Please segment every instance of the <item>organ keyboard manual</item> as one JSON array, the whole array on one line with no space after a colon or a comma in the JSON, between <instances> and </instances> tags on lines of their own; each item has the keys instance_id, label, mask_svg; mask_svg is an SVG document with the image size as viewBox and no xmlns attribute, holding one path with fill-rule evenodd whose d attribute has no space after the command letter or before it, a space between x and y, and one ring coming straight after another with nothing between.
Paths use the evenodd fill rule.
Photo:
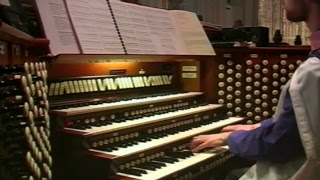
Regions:
<instances>
[{"instance_id":1,"label":"organ keyboard manual","mask_svg":"<svg viewBox=\"0 0 320 180\"><path fill-rule=\"evenodd\" d=\"M229 151L227 146L208 149L198 153L192 153L189 149L188 144L194 136L219 132L225 126L236 124L245 123L246 117L228 117L225 105L210 102L208 96L214 93L207 90L211 88L202 88L204 80L208 74L201 70L199 62L212 62L211 56L191 56L133 55L102 55L105 62L92 63L84 59L89 59L93 62L101 57L94 55L60 55L50 66L52 71L72 67L72 70L52 74L48 82L48 96L51 105L52 131L53 156L56 163L52 170L58 179L138 179L144 180L169 179L197 179L208 173L217 177L222 176L220 172L214 169L232 160L233 156ZM123 74L112 74L113 70L121 67ZM195 74L186 77L183 73ZM102 75L108 71L110 75ZM85 72L86 76L78 75Z\"/></svg>"}]
</instances>

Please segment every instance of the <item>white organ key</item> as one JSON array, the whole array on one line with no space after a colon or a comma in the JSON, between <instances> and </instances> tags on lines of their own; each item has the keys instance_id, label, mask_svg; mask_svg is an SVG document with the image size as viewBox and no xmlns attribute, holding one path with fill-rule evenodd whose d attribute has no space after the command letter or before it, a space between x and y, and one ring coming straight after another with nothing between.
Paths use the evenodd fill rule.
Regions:
<instances>
[{"instance_id":1,"label":"white organ key","mask_svg":"<svg viewBox=\"0 0 320 180\"><path fill-rule=\"evenodd\" d=\"M89 92L89 86L87 80L83 80L81 81L83 86L84 92Z\"/></svg>"},{"instance_id":2,"label":"white organ key","mask_svg":"<svg viewBox=\"0 0 320 180\"><path fill-rule=\"evenodd\" d=\"M145 142L141 142L135 145L123 148L119 148L118 150L110 152L102 151L98 150L90 149L90 151L93 151L111 155L116 156L126 156L139 153L145 151L156 148L160 146L165 146L166 144L170 144L187 138L191 138L197 135L207 133L210 131L232 124L237 123L243 120L243 118L241 117L230 117L230 118L218 121L219 122L212 122L209 124L195 128L191 129L161 138L155 139L150 140L152 141Z\"/></svg>"},{"instance_id":3,"label":"white organ key","mask_svg":"<svg viewBox=\"0 0 320 180\"><path fill-rule=\"evenodd\" d=\"M225 83L223 82L219 82L218 85L220 88L224 87L225 85Z\"/></svg>"},{"instance_id":4,"label":"white organ key","mask_svg":"<svg viewBox=\"0 0 320 180\"><path fill-rule=\"evenodd\" d=\"M236 96L240 96L241 95L241 91L240 90L236 90L235 93Z\"/></svg>"},{"instance_id":5,"label":"white organ key","mask_svg":"<svg viewBox=\"0 0 320 180\"><path fill-rule=\"evenodd\" d=\"M173 76L171 75L169 75L169 84L173 83L172 82L172 80Z\"/></svg>"},{"instance_id":6,"label":"white organ key","mask_svg":"<svg viewBox=\"0 0 320 180\"><path fill-rule=\"evenodd\" d=\"M81 114L97 112L116 109L134 106L138 105L142 105L160 102L162 102L179 99L192 97L197 96L203 94L202 92L189 92L187 93L175 94L164 96L149 97L140 99L134 99L127 101L120 101L112 103L107 103L96 105L90 105L88 106L71 108L58 110L54 110L53 112L64 114L68 116L73 115L77 115Z\"/></svg>"},{"instance_id":7,"label":"white organ key","mask_svg":"<svg viewBox=\"0 0 320 180\"><path fill-rule=\"evenodd\" d=\"M254 81L254 86L257 87L261 86L260 85L260 82L256 81L255 83Z\"/></svg>"},{"instance_id":8,"label":"white organ key","mask_svg":"<svg viewBox=\"0 0 320 180\"><path fill-rule=\"evenodd\" d=\"M268 78L267 77L263 77L262 80L262 82L266 82L264 83L268 82Z\"/></svg>"},{"instance_id":9,"label":"white organ key","mask_svg":"<svg viewBox=\"0 0 320 180\"><path fill-rule=\"evenodd\" d=\"M160 84L160 85L164 85L163 78L162 80L161 76L158 76Z\"/></svg>"},{"instance_id":10,"label":"white organ key","mask_svg":"<svg viewBox=\"0 0 320 180\"><path fill-rule=\"evenodd\" d=\"M227 108L232 108L233 107L232 103L227 103Z\"/></svg>"},{"instance_id":11,"label":"white organ key","mask_svg":"<svg viewBox=\"0 0 320 180\"><path fill-rule=\"evenodd\" d=\"M288 63L284 60L281 60L280 63L280 64L284 66Z\"/></svg>"},{"instance_id":12,"label":"white organ key","mask_svg":"<svg viewBox=\"0 0 320 180\"><path fill-rule=\"evenodd\" d=\"M96 79L92 79L91 82L93 91L98 91L98 88Z\"/></svg>"},{"instance_id":13,"label":"white organ key","mask_svg":"<svg viewBox=\"0 0 320 180\"><path fill-rule=\"evenodd\" d=\"M60 83L56 83L54 87L54 95L59 95Z\"/></svg>"},{"instance_id":14,"label":"white organ key","mask_svg":"<svg viewBox=\"0 0 320 180\"><path fill-rule=\"evenodd\" d=\"M105 91L107 89L107 85L105 79L104 80L100 79L97 79L96 83L97 81L97 87L99 91Z\"/></svg>"},{"instance_id":15,"label":"white organ key","mask_svg":"<svg viewBox=\"0 0 320 180\"><path fill-rule=\"evenodd\" d=\"M241 103L241 99L236 99L235 102L236 104L240 104Z\"/></svg>"},{"instance_id":16,"label":"white organ key","mask_svg":"<svg viewBox=\"0 0 320 180\"><path fill-rule=\"evenodd\" d=\"M263 59L262 64L266 66L267 64L268 66L268 60L264 60Z\"/></svg>"},{"instance_id":17,"label":"white organ key","mask_svg":"<svg viewBox=\"0 0 320 180\"><path fill-rule=\"evenodd\" d=\"M263 68L265 69L262 69L262 73L264 74L268 74L269 70L267 68Z\"/></svg>"},{"instance_id":18,"label":"white organ key","mask_svg":"<svg viewBox=\"0 0 320 180\"><path fill-rule=\"evenodd\" d=\"M115 81L115 84L120 88L118 89L123 89L124 88L123 85L122 80L121 82L122 78L117 78L113 81Z\"/></svg>"},{"instance_id":19,"label":"white organ key","mask_svg":"<svg viewBox=\"0 0 320 180\"><path fill-rule=\"evenodd\" d=\"M80 93L80 87L78 81L73 81L76 93Z\"/></svg>"},{"instance_id":20,"label":"white organ key","mask_svg":"<svg viewBox=\"0 0 320 180\"><path fill-rule=\"evenodd\" d=\"M291 64L287 67L291 70L292 70L296 67L292 64Z\"/></svg>"},{"instance_id":21,"label":"white organ key","mask_svg":"<svg viewBox=\"0 0 320 180\"><path fill-rule=\"evenodd\" d=\"M74 85L72 81L68 81L67 84L68 82L68 86L70 90L70 93L75 93L76 91Z\"/></svg>"},{"instance_id":22,"label":"white organ key","mask_svg":"<svg viewBox=\"0 0 320 180\"><path fill-rule=\"evenodd\" d=\"M128 174L121 173L117 173L117 175L123 176L131 178L138 180L155 180L164 178L174 174L179 171L196 165L197 164L207 160L211 158L219 156L219 154L225 151L223 150L224 148L226 152L229 148L226 146L219 147L220 150L217 150L213 149L205 152L199 153L193 153L193 156L189 157L185 159L178 159L179 161L172 164L168 163L164 163L167 165L159 169L158 169L154 171L147 170L147 174L143 174L140 176L136 176Z\"/></svg>"},{"instance_id":23,"label":"white organ key","mask_svg":"<svg viewBox=\"0 0 320 180\"><path fill-rule=\"evenodd\" d=\"M149 78L147 77L142 77L143 79L143 81L146 87L147 85L147 87L151 86L150 76Z\"/></svg>"},{"instance_id":24,"label":"white organ key","mask_svg":"<svg viewBox=\"0 0 320 180\"><path fill-rule=\"evenodd\" d=\"M268 89L268 86L262 86L262 90L265 91L269 90Z\"/></svg>"},{"instance_id":25,"label":"white organ key","mask_svg":"<svg viewBox=\"0 0 320 180\"><path fill-rule=\"evenodd\" d=\"M123 80L123 81L125 85L126 90L128 88L130 88L130 83L128 77L124 77Z\"/></svg>"},{"instance_id":26,"label":"white organ key","mask_svg":"<svg viewBox=\"0 0 320 180\"><path fill-rule=\"evenodd\" d=\"M267 99L268 97L268 95L266 94L262 94L261 98L262 96L262 99Z\"/></svg>"},{"instance_id":27,"label":"white organ key","mask_svg":"<svg viewBox=\"0 0 320 180\"><path fill-rule=\"evenodd\" d=\"M87 79L87 83L89 91L89 92L93 92L93 87L91 79Z\"/></svg>"},{"instance_id":28,"label":"white organ key","mask_svg":"<svg viewBox=\"0 0 320 180\"><path fill-rule=\"evenodd\" d=\"M264 111L263 114L263 116L269 116L269 113L266 111Z\"/></svg>"},{"instance_id":29,"label":"white organ key","mask_svg":"<svg viewBox=\"0 0 320 180\"><path fill-rule=\"evenodd\" d=\"M118 88L117 84L116 84L114 79L109 79L110 87L111 85L111 90L117 90Z\"/></svg>"},{"instance_id":30,"label":"white organ key","mask_svg":"<svg viewBox=\"0 0 320 180\"><path fill-rule=\"evenodd\" d=\"M249 74L253 73L252 72L252 70L250 69L246 69L246 73Z\"/></svg>"},{"instance_id":31,"label":"white organ key","mask_svg":"<svg viewBox=\"0 0 320 180\"><path fill-rule=\"evenodd\" d=\"M235 77L239 79L242 77L241 73L236 73Z\"/></svg>"},{"instance_id":32,"label":"white organ key","mask_svg":"<svg viewBox=\"0 0 320 180\"><path fill-rule=\"evenodd\" d=\"M49 88L49 92L48 95L50 96L54 95L55 85L55 83L51 83Z\"/></svg>"},{"instance_id":33,"label":"white organ key","mask_svg":"<svg viewBox=\"0 0 320 180\"><path fill-rule=\"evenodd\" d=\"M71 129L73 130L71 131L76 131L86 133L86 135L95 134L95 135L103 133L112 132L124 129L131 128L135 127L152 123L160 122L166 120L178 118L183 116L190 115L198 113L216 109L221 107L221 105L213 104L209 104L209 105L198 107L172 112L167 113L159 115L156 115L148 117L144 117L137 119L124 122L116 123L112 123L114 124L100 127L93 127L90 129L85 130ZM72 128L64 128L66 129L70 129Z\"/></svg>"},{"instance_id":34,"label":"white organ key","mask_svg":"<svg viewBox=\"0 0 320 180\"><path fill-rule=\"evenodd\" d=\"M287 72L287 70L285 69L281 69L280 72L282 74L286 74Z\"/></svg>"},{"instance_id":35,"label":"white organ key","mask_svg":"<svg viewBox=\"0 0 320 180\"><path fill-rule=\"evenodd\" d=\"M227 61L227 65L232 66L233 65L233 61L229 60Z\"/></svg>"},{"instance_id":36,"label":"white organ key","mask_svg":"<svg viewBox=\"0 0 320 180\"><path fill-rule=\"evenodd\" d=\"M226 67L222 64L221 63L218 67L219 70L224 70L225 68Z\"/></svg>"},{"instance_id":37,"label":"white organ key","mask_svg":"<svg viewBox=\"0 0 320 180\"><path fill-rule=\"evenodd\" d=\"M284 77L281 77L280 80L280 82L284 83L288 80Z\"/></svg>"},{"instance_id":38,"label":"white organ key","mask_svg":"<svg viewBox=\"0 0 320 180\"><path fill-rule=\"evenodd\" d=\"M136 88L140 87L140 86L139 82L138 77L132 77L132 80L134 88Z\"/></svg>"},{"instance_id":39,"label":"white organ key","mask_svg":"<svg viewBox=\"0 0 320 180\"><path fill-rule=\"evenodd\" d=\"M227 116L233 116L233 114L230 110L228 113L227 111Z\"/></svg>"},{"instance_id":40,"label":"white organ key","mask_svg":"<svg viewBox=\"0 0 320 180\"><path fill-rule=\"evenodd\" d=\"M229 94L228 96L227 94L227 99L230 100L232 100L233 96Z\"/></svg>"},{"instance_id":41,"label":"white organ key","mask_svg":"<svg viewBox=\"0 0 320 180\"><path fill-rule=\"evenodd\" d=\"M244 97L248 100L252 99L252 95L248 94Z\"/></svg>"},{"instance_id":42,"label":"white organ key","mask_svg":"<svg viewBox=\"0 0 320 180\"><path fill-rule=\"evenodd\" d=\"M140 85L140 87L145 87L146 85L144 81L144 78L142 77L138 77Z\"/></svg>"},{"instance_id":43,"label":"white organ key","mask_svg":"<svg viewBox=\"0 0 320 180\"><path fill-rule=\"evenodd\" d=\"M118 86L116 82L115 83L115 79L109 78L107 79L108 85L108 89L110 90L117 90L118 88ZM110 89L109 88L110 86Z\"/></svg>"},{"instance_id":44,"label":"white organ key","mask_svg":"<svg viewBox=\"0 0 320 180\"><path fill-rule=\"evenodd\" d=\"M238 64L238 66L237 64L235 68L238 70L241 70L242 68L242 66Z\"/></svg>"},{"instance_id":45,"label":"white organ key","mask_svg":"<svg viewBox=\"0 0 320 180\"><path fill-rule=\"evenodd\" d=\"M241 108L240 107L236 107L235 110L235 112L241 112Z\"/></svg>"},{"instance_id":46,"label":"white organ key","mask_svg":"<svg viewBox=\"0 0 320 180\"><path fill-rule=\"evenodd\" d=\"M228 69L227 72L227 74L232 74L233 72L233 70L232 69Z\"/></svg>"},{"instance_id":47,"label":"white organ key","mask_svg":"<svg viewBox=\"0 0 320 180\"><path fill-rule=\"evenodd\" d=\"M246 91L251 91L252 89L252 87L250 86L246 86Z\"/></svg>"},{"instance_id":48,"label":"white organ key","mask_svg":"<svg viewBox=\"0 0 320 180\"><path fill-rule=\"evenodd\" d=\"M256 78L260 78L260 74L259 73L255 73L254 76Z\"/></svg>"},{"instance_id":49,"label":"white organ key","mask_svg":"<svg viewBox=\"0 0 320 180\"><path fill-rule=\"evenodd\" d=\"M128 81L129 85L130 88L134 88L133 82L131 77L128 77Z\"/></svg>"},{"instance_id":50,"label":"white organ key","mask_svg":"<svg viewBox=\"0 0 320 180\"><path fill-rule=\"evenodd\" d=\"M269 105L265 102L263 102L261 106L265 108Z\"/></svg>"},{"instance_id":51,"label":"white organ key","mask_svg":"<svg viewBox=\"0 0 320 180\"><path fill-rule=\"evenodd\" d=\"M82 80L78 80L78 82L79 88L81 93L85 92L85 90L84 85Z\"/></svg>"},{"instance_id":52,"label":"white organ key","mask_svg":"<svg viewBox=\"0 0 320 180\"><path fill-rule=\"evenodd\" d=\"M63 95L64 94L65 86L65 84L67 83L63 82L61 83L60 84L59 91L59 95Z\"/></svg>"},{"instance_id":53,"label":"white organ key","mask_svg":"<svg viewBox=\"0 0 320 180\"><path fill-rule=\"evenodd\" d=\"M235 85L237 87L241 87L241 82L236 82Z\"/></svg>"},{"instance_id":54,"label":"white organ key","mask_svg":"<svg viewBox=\"0 0 320 180\"><path fill-rule=\"evenodd\" d=\"M272 109L272 111L276 111L277 107L275 106L273 106Z\"/></svg>"},{"instance_id":55,"label":"white organ key","mask_svg":"<svg viewBox=\"0 0 320 180\"><path fill-rule=\"evenodd\" d=\"M69 85L68 81L66 81L64 82L65 90L66 94L70 94L71 93L71 89Z\"/></svg>"},{"instance_id":56,"label":"white organ key","mask_svg":"<svg viewBox=\"0 0 320 180\"><path fill-rule=\"evenodd\" d=\"M253 113L251 112L247 112L247 114L245 114L249 117L252 117L253 115Z\"/></svg>"},{"instance_id":57,"label":"white organ key","mask_svg":"<svg viewBox=\"0 0 320 180\"><path fill-rule=\"evenodd\" d=\"M218 76L221 80L222 79L226 76L222 73L219 73Z\"/></svg>"}]
</instances>

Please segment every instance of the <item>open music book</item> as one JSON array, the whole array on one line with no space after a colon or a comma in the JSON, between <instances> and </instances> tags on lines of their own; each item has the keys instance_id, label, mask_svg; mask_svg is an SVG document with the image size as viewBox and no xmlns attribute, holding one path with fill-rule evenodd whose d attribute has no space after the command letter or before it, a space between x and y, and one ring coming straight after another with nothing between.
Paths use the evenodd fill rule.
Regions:
<instances>
[{"instance_id":1,"label":"open music book","mask_svg":"<svg viewBox=\"0 0 320 180\"><path fill-rule=\"evenodd\" d=\"M50 40L50 47L51 53L55 55L60 54L168 54L173 55L177 54L194 55L216 55L202 26L195 13L177 10L167 10L148 7L122 2L118 0L36 0L38 10L46 37Z\"/></svg>"}]
</instances>

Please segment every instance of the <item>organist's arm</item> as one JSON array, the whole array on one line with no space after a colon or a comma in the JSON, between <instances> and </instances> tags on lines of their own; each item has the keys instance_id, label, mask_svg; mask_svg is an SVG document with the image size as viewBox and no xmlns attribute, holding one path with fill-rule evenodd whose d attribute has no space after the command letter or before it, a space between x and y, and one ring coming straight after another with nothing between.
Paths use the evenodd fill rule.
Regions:
<instances>
[{"instance_id":1,"label":"organist's arm","mask_svg":"<svg viewBox=\"0 0 320 180\"><path fill-rule=\"evenodd\" d=\"M218 134L212 135L208 135L207 139L203 136L199 136L200 138L195 137L190 146L193 151L197 151L201 148L212 147L223 145L226 141L228 145L231 152L239 156L247 159L260 161L281 162L285 161L293 157L303 153L303 147L300 138L294 112L293 110L290 96L288 96L285 101L283 109L284 109L277 122L272 123L270 120L270 122L262 123L261 126L255 129L247 131L241 130L242 131L225 132Z\"/></svg>"}]
</instances>

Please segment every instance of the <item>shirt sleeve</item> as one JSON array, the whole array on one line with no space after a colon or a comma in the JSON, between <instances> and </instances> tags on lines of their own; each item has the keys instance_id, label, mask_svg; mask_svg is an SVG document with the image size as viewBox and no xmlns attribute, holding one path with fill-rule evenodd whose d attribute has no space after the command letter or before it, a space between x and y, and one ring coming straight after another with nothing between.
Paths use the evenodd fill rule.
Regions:
<instances>
[{"instance_id":1,"label":"shirt sleeve","mask_svg":"<svg viewBox=\"0 0 320 180\"><path fill-rule=\"evenodd\" d=\"M273 121L272 120L274 119L270 118L265 120L264 120L260 123L262 127L265 127L271 125Z\"/></svg>"},{"instance_id":2,"label":"shirt sleeve","mask_svg":"<svg viewBox=\"0 0 320 180\"><path fill-rule=\"evenodd\" d=\"M292 106L291 99L289 99L287 103L285 101L284 111L280 115L278 121L272 123L272 121L268 120L265 122L258 128L251 131L236 131L230 134L227 141L229 146L230 151L236 155L251 160L259 161L280 162L284 162L293 157L304 152L299 133L296 121L294 112Z\"/></svg>"}]
</instances>

